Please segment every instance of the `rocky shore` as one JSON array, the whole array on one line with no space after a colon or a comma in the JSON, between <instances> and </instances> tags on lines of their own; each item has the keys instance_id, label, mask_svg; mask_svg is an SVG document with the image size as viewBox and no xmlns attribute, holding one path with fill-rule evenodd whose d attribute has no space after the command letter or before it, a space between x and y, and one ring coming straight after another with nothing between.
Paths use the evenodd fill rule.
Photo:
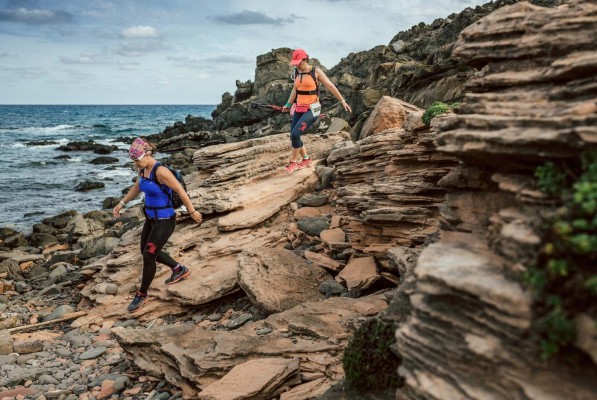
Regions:
<instances>
[{"instance_id":1,"label":"rocky shore","mask_svg":"<svg viewBox=\"0 0 597 400\"><path fill-rule=\"evenodd\" d=\"M281 169L288 156L289 117L254 104L282 104L291 87L287 77L291 49L277 49L258 57L254 82L238 82L235 94L225 93L211 120L191 117L149 137L168 158L167 163L183 170L192 202L206 219L198 226L182 213L165 249L193 271L189 278L175 285L164 285L170 270L159 266L147 304L135 315L125 311L140 281L142 258L138 246L143 217L140 205L130 207L116 220L110 210L119 199L106 198L103 209L82 214L74 210L42 220L29 235L0 227L0 399L316 399L591 399L596 395L597 336L591 308L579 317L574 364L538 361L533 294L523 279L525 271L538 262L543 241L540 230L550 216L549 195L538 188L532 175L536 166L550 160L577 159L583 151L595 149L595 86L597 7L590 1L536 1L532 3L503 0L400 32L388 45L349 55L326 72L352 105L354 115L347 115L323 94L323 117L303 139L315 164L287 176ZM346 386L342 356L354 332L370 318L378 318L397 327L393 355L401 359L401 386L378 393L358 393ZM423 123L424 110L435 101L461 102L456 114L449 113Z\"/></svg>"}]
</instances>

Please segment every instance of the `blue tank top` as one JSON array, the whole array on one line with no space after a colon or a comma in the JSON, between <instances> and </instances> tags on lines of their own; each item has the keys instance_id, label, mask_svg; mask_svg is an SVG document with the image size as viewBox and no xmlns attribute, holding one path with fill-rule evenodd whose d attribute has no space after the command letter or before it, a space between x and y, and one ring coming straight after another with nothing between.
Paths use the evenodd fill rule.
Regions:
<instances>
[{"instance_id":1,"label":"blue tank top","mask_svg":"<svg viewBox=\"0 0 597 400\"><path fill-rule=\"evenodd\" d=\"M141 173L139 188L145 195L145 210L146 216L152 219L167 219L175 215L170 198L172 191L168 186L157 182L156 170L161 164L156 162L150 173L149 178L145 178Z\"/></svg>"}]
</instances>

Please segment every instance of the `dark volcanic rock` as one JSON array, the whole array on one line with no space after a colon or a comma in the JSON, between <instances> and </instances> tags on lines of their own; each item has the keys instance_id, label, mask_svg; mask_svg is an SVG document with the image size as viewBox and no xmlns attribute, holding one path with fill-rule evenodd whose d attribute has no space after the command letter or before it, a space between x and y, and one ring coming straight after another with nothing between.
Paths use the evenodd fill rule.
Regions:
<instances>
[{"instance_id":1,"label":"dark volcanic rock","mask_svg":"<svg viewBox=\"0 0 597 400\"><path fill-rule=\"evenodd\" d=\"M73 189L76 191L83 191L83 192L101 188L105 187L105 184L102 182L85 181L80 183Z\"/></svg>"},{"instance_id":2,"label":"dark volcanic rock","mask_svg":"<svg viewBox=\"0 0 597 400\"><path fill-rule=\"evenodd\" d=\"M106 145L95 143L92 139L87 141L80 141L70 142L65 145L60 146L55 150L68 151L92 151L97 154L109 154L113 151L118 150L118 147L113 145Z\"/></svg>"}]
</instances>

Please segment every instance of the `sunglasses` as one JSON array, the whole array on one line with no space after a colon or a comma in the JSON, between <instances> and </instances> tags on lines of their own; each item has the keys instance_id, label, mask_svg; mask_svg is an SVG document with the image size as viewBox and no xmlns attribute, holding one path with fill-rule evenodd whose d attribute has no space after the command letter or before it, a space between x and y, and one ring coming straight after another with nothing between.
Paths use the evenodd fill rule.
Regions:
<instances>
[{"instance_id":1,"label":"sunglasses","mask_svg":"<svg viewBox=\"0 0 597 400\"><path fill-rule=\"evenodd\" d=\"M133 161L138 162L136 161L141 161L142 159L146 154L147 153L144 153L137 158L132 158Z\"/></svg>"}]
</instances>

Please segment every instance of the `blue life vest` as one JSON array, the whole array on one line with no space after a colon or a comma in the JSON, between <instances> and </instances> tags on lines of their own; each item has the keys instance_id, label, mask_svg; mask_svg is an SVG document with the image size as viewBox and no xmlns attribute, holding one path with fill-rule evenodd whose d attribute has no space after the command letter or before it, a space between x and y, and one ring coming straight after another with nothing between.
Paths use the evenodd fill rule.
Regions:
<instances>
[{"instance_id":1,"label":"blue life vest","mask_svg":"<svg viewBox=\"0 0 597 400\"><path fill-rule=\"evenodd\" d=\"M156 219L168 219L176 214L172 205L170 197L172 190L166 185L158 183L156 173L157 169L162 163L156 162L150 173L149 178L145 178L141 173L139 188L145 195L145 204L144 209L147 218Z\"/></svg>"}]
</instances>

